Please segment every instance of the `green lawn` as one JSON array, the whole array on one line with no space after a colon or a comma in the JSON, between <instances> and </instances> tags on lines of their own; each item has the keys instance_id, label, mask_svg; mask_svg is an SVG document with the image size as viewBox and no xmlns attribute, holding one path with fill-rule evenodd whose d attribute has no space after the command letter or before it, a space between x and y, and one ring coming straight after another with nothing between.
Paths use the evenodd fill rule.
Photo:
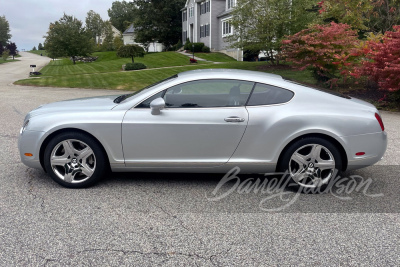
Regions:
<instances>
[{"instance_id":1,"label":"green lawn","mask_svg":"<svg viewBox=\"0 0 400 267\"><path fill-rule=\"evenodd\" d=\"M186 66L188 59L189 58L174 52L169 52L149 54L142 58L135 60L137 62L142 62L153 67L168 66L168 63L175 67L160 69L150 69L138 71L123 72L119 70L119 66L126 62L126 59L119 59L107 52L105 53L96 53L99 57L98 62L94 63L78 64L74 66L69 60L65 59L53 62L49 65L41 70L43 75L39 78L22 80L15 83L21 85L44 86L60 87L83 88L117 89L134 91L178 73L189 70L213 68L213 69L222 68L252 70L257 70L267 64L266 62L240 62L234 61L221 64L215 64L211 63ZM278 74L301 82L315 83L310 72L306 71L270 69L266 72ZM180 63L185 66L179 66Z\"/></svg>"},{"instance_id":2,"label":"green lawn","mask_svg":"<svg viewBox=\"0 0 400 267\"><path fill-rule=\"evenodd\" d=\"M195 56L209 61L218 62L233 62L237 61L233 58L225 54L216 52L212 52L214 53L195 53Z\"/></svg>"},{"instance_id":3,"label":"green lawn","mask_svg":"<svg viewBox=\"0 0 400 267\"><path fill-rule=\"evenodd\" d=\"M6 63L20 61L18 59L12 60L12 58L10 58L5 61L1 58L0 59L0 64L2 64Z\"/></svg>"},{"instance_id":4,"label":"green lawn","mask_svg":"<svg viewBox=\"0 0 400 267\"><path fill-rule=\"evenodd\" d=\"M132 62L130 58L120 58L116 56L116 52L98 52L92 54L99 57L95 62L87 63L78 62L74 65L72 61L65 58L58 60L52 62L41 70L42 76L50 76L82 74L104 73L111 72L117 72L122 70L122 65ZM150 53L141 58L135 58L135 62L146 64L147 68L157 68L175 66L182 66L190 64L189 62L189 58L176 52L165 52L163 53Z\"/></svg>"}]
</instances>

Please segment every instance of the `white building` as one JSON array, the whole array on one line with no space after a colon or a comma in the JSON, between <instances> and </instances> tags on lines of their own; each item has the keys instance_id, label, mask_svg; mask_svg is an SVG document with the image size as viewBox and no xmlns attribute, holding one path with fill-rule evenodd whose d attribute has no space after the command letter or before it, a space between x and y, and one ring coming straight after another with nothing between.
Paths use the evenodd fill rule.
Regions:
<instances>
[{"instance_id":1,"label":"white building","mask_svg":"<svg viewBox=\"0 0 400 267\"><path fill-rule=\"evenodd\" d=\"M131 24L129 28L123 33L123 39L124 45L134 44L142 46L146 51L146 46L145 48L142 44L135 42L135 36L133 24ZM165 47L164 48L163 44L156 42L152 42L154 43L150 43L147 49L147 52L160 52L164 51Z\"/></svg>"}]
</instances>

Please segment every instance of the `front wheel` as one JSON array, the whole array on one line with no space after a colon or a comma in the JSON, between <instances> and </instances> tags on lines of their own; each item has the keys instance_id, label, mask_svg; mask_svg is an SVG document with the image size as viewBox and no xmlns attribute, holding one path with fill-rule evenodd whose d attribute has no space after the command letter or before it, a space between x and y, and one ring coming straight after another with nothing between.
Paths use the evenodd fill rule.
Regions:
<instances>
[{"instance_id":1,"label":"front wheel","mask_svg":"<svg viewBox=\"0 0 400 267\"><path fill-rule=\"evenodd\" d=\"M101 178L106 170L106 165L107 161L104 154L103 150L96 140L89 136L78 132L66 132L58 135L51 140L47 146L44 155L44 163L46 171L48 172L54 181L68 188L82 188L91 186Z\"/></svg>"},{"instance_id":2,"label":"front wheel","mask_svg":"<svg viewBox=\"0 0 400 267\"><path fill-rule=\"evenodd\" d=\"M299 190L303 192L317 193L323 191L328 186L330 181L339 173L342 168L342 161L340 153L336 147L330 142L324 139L316 137L309 137L297 141L290 146L285 152L278 168L279 171L286 172L289 177Z\"/></svg>"}]
</instances>

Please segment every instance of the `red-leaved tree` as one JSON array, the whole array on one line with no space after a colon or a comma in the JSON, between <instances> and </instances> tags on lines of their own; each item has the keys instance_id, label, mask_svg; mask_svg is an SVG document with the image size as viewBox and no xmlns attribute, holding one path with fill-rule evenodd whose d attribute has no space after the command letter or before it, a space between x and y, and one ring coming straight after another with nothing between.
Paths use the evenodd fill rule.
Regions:
<instances>
[{"instance_id":1,"label":"red-leaved tree","mask_svg":"<svg viewBox=\"0 0 400 267\"><path fill-rule=\"evenodd\" d=\"M352 72L352 75L356 77L365 76L377 83L380 89L383 90L392 92L400 90L400 25L398 25L393 27L395 31L387 31L381 40L367 42L366 47L363 47L359 52L364 59L361 65Z\"/></svg>"},{"instance_id":2,"label":"red-leaved tree","mask_svg":"<svg viewBox=\"0 0 400 267\"><path fill-rule=\"evenodd\" d=\"M308 68L312 70L316 78L320 81L330 81L334 84L340 75L345 76L349 74L352 63L358 56L354 51L359 42L356 31L351 29L350 25L344 24L338 24L333 22L327 25L314 25L293 35L289 36L286 40L282 41L282 54L286 60L292 62L295 66L301 70Z\"/></svg>"}]
</instances>

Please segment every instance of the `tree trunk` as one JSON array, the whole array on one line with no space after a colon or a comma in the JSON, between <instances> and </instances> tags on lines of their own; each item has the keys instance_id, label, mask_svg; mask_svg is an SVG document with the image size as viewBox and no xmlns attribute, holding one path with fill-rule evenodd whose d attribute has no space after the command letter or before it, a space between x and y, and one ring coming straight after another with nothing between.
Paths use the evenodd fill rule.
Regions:
<instances>
[{"instance_id":1,"label":"tree trunk","mask_svg":"<svg viewBox=\"0 0 400 267\"><path fill-rule=\"evenodd\" d=\"M134 57L132 55L132 63L134 63Z\"/></svg>"},{"instance_id":2,"label":"tree trunk","mask_svg":"<svg viewBox=\"0 0 400 267\"><path fill-rule=\"evenodd\" d=\"M75 60L75 56L72 56L74 66L76 64Z\"/></svg>"}]
</instances>

